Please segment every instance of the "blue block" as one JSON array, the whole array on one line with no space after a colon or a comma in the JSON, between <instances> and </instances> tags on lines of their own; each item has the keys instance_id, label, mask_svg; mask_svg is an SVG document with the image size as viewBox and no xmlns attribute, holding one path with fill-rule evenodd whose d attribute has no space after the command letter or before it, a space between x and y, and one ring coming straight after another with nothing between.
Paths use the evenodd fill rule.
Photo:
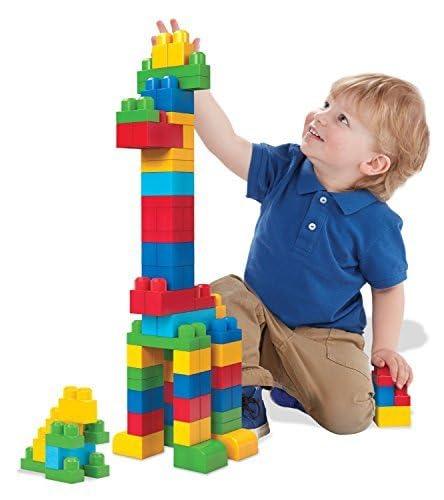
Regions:
<instances>
[{"instance_id":1,"label":"blue block","mask_svg":"<svg viewBox=\"0 0 444 500\"><path fill-rule=\"evenodd\" d=\"M84 447L73 449L69 449L58 447L46 445L45 450L45 467L58 470L63 469L63 462L66 457L77 457L81 466L88 463L90 453L95 452L96 448L94 443L85 443Z\"/></svg>"},{"instance_id":2,"label":"blue block","mask_svg":"<svg viewBox=\"0 0 444 500\"><path fill-rule=\"evenodd\" d=\"M145 172L141 174L141 196L148 196L181 195L194 195L194 174L186 172Z\"/></svg>"},{"instance_id":3,"label":"blue block","mask_svg":"<svg viewBox=\"0 0 444 500\"><path fill-rule=\"evenodd\" d=\"M196 322L202 322L208 327L212 320L216 319L215 316L215 308L209 308L207 309L203 309L181 313L177 313L164 316L160 316L142 315L142 334L149 335L155 335L165 337L173 338L177 337L178 327L183 324L188 324Z\"/></svg>"},{"instance_id":4,"label":"blue block","mask_svg":"<svg viewBox=\"0 0 444 500\"><path fill-rule=\"evenodd\" d=\"M194 266L164 266L142 265L142 276L147 277L160 277L166 279L168 290L176 290L194 287Z\"/></svg>"},{"instance_id":5,"label":"blue block","mask_svg":"<svg viewBox=\"0 0 444 500\"><path fill-rule=\"evenodd\" d=\"M395 386L388 387L384 387L376 386L374 387L375 393L375 400L376 406L394 406L394 400Z\"/></svg>"},{"instance_id":6,"label":"blue block","mask_svg":"<svg viewBox=\"0 0 444 500\"><path fill-rule=\"evenodd\" d=\"M156 110L173 111L184 113L194 113L194 98L193 91L187 90L183 90L179 88L179 82L177 78L173 76L166 76L161 79L157 78L148 78L145 83L145 88L141 93L142 96L151 96L154 100L154 106Z\"/></svg>"},{"instance_id":7,"label":"blue block","mask_svg":"<svg viewBox=\"0 0 444 500\"><path fill-rule=\"evenodd\" d=\"M167 425L173 425L173 405L168 403L164 403L164 424Z\"/></svg>"},{"instance_id":8,"label":"blue block","mask_svg":"<svg viewBox=\"0 0 444 500\"><path fill-rule=\"evenodd\" d=\"M138 391L130 389L127 390L127 402L128 412L135 413L143 413L152 411L163 408L163 386L154 388L143 391Z\"/></svg>"},{"instance_id":9,"label":"blue block","mask_svg":"<svg viewBox=\"0 0 444 500\"><path fill-rule=\"evenodd\" d=\"M237 327L237 322L236 318L227 316L228 317L216 319L212 321L208 330L207 329L207 334L211 336L212 343L219 344L223 344L238 341L242 339L242 330Z\"/></svg>"},{"instance_id":10,"label":"blue block","mask_svg":"<svg viewBox=\"0 0 444 500\"><path fill-rule=\"evenodd\" d=\"M186 398L191 399L203 395L209 394L211 390L211 371L207 371L191 375L173 374L173 393L174 397Z\"/></svg>"},{"instance_id":11,"label":"blue block","mask_svg":"<svg viewBox=\"0 0 444 500\"><path fill-rule=\"evenodd\" d=\"M212 411L221 412L228 411L232 409L237 408L241 406L242 390L242 386L238 384L237 386L229 387L225 389L212 389Z\"/></svg>"},{"instance_id":12,"label":"blue block","mask_svg":"<svg viewBox=\"0 0 444 500\"><path fill-rule=\"evenodd\" d=\"M172 243L154 243L144 242L142 245L142 265L151 266L194 266L194 242Z\"/></svg>"}]
</instances>

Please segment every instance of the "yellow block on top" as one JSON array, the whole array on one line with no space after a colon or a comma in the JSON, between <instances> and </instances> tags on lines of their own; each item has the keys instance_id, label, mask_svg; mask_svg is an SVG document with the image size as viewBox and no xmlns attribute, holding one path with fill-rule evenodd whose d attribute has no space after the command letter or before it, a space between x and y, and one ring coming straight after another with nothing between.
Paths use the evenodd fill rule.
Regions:
<instances>
[{"instance_id":1,"label":"yellow block on top","mask_svg":"<svg viewBox=\"0 0 444 500\"><path fill-rule=\"evenodd\" d=\"M133 458L142 459L146 458L164 451L164 432L162 429L161 431L144 436L131 435L125 432L118 433L114 436L113 443L113 453Z\"/></svg>"},{"instance_id":2,"label":"yellow block on top","mask_svg":"<svg viewBox=\"0 0 444 500\"><path fill-rule=\"evenodd\" d=\"M189 42L189 35L187 31L183 30L178 30L173 33L173 38L172 43L168 43L167 48L168 67L184 65L189 63L189 58L190 54L194 51L193 44Z\"/></svg>"},{"instance_id":3,"label":"yellow block on top","mask_svg":"<svg viewBox=\"0 0 444 500\"><path fill-rule=\"evenodd\" d=\"M246 429L239 429L222 435L213 434L212 438L221 442L225 445L227 452L228 458L238 461L256 454L258 453L258 439L255 433Z\"/></svg>"},{"instance_id":4,"label":"yellow block on top","mask_svg":"<svg viewBox=\"0 0 444 500\"><path fill-rule=\"evenodd\" d=\"M193 422L186 422L174 420L173 425L173 430L174 444L184 445L185 446L191 446L210 439L211 437L211 417L207 417Z\"/></svg>"},{"instance_id":5,"label":"yellow block on top","mask_svg":"<svg viewBox=\"0 0 444 500\"><path fill-rule=\"evenodd\" d=\"M411 406L387 406L385 407L376 407L376 410L374 420L377 426L382 427L396 427L411 426Z\"/></svg>"},{"instance_id":6,"label":"yellow block on top","mask_svg":"<svg viewBox=\"0 0 444 500\"><path fill-rule=\"evenodd\" d=\"M242 341L237 341L224 344L212 344L211 349L212 365L215 366L222 367L241 362L242 360Z\"/></svg>"},{"instance_id":7,"label":"yellow block on top","mask_svg":"<svg viewBox=\"0 0 444 500\"><path fill-rule=\"evenodd\" d=\"M92 399L92 390L88 388L69 386L64 388L63 397L59 399L59 403L57 411L57 416L61 421L83 424L93 423L97 421L97 401Z\"/></svg>"},{"instance_id":8,"label":"yellow block on top","mask_svg":"<svg viewBox=\"0 0 444 500\"><path fill-rule=\"evenodd\" d=\"M168 44L173 41L173 37L171 33L161 33L156 36L155 45L152 46L151 58L152 60L152 68L160 68L168 66Z\"/></svg>"},{"instance_id":9,"label":"yellow block on top","mask_svg":"<svg viewBox=\"0 0 444 500\"><path fill-rule=\"evenodd\" d=\"M154 366L159 365L163 363L163 350L154 348L138 346L134 345L127 345L127 366L137 368L142 368Z\"/></svg>"},{"instance_id":10,"label":"yellow block on top","mask_svg":"<svg viewBox=\"0 0 444 500\"><path fill-rule=\"evenodd\" d=\"M170 112L166 112L167 119L167 123L175 124L188 125L194 125L194 114L188 113L183 113L171 111Z\"/></svg>"},{"instance_id":11,"label":"yellow block on top","mask_svg":"<svg viewBox=\"0 0 444 500\"><path fill-rule=\"evenodd\" d=\"M211 347L193 351L181 351L175 350L173 356L173 369L174 373L186 375L190 375L205 371L211 370Z\"/></svg>"}]
</instances>

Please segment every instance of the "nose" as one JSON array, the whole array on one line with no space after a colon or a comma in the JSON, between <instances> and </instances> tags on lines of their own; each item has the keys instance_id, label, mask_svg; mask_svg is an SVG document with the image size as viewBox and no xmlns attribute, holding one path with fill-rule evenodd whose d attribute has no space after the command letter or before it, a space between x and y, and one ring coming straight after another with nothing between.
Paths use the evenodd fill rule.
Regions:
<instances>
[{"instance_id":1,"label":"nose","mask_svg":"<svg viewBox=\"0 0 444 500\"><path fill-rule=\"evenodd\" d=\"M320 110L316 112L315 111L314 117L315 121L316 121L323 126L325 126L327 122L326 117L327 110Z\"/></svg>"}]
</instances>

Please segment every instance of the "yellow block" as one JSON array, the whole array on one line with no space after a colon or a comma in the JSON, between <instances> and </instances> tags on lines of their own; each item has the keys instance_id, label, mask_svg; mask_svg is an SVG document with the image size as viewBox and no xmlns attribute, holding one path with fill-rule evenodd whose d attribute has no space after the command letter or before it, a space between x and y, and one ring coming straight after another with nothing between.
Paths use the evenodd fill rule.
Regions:
<instances>
[{"instance_id":1,"label":"yellow block","mask_svg":"<svg viewBox=\"0 0 444 500\"><path fill-rule=\"evenodd\" d=\"M189 55L194 51L193 44L189 42L189 34L184 30L178 30L173 33L173 38L172 43L168 43L167 50L168 48L167 58L168 56L168 66L179 66L184 65L189 63Z\"/></svg>"},{"instance_id":2,"label":"yellow block","mask_svg":"<svg viewBox=\"0 0 444 500\"><path fill-rule=\"evenodd\" d=\"M173 425L174 444L177 444L187 446L191 446L207 440L211 438L211 417L207 417L193 422L186 422L174 420Z\"/></svg>"},{"instance_id":3,"label":"yellow block","mask_svg":"<svg viewBox=\"0 0 444 500\"><path fill-rule=\"evenodd\" d=\"M212 365L215 366L221 367L241 362L242 360L242 341L237 341L224 344L212 344L211 349Z\"/></svg>"},{"instance_id":4,"label":"yellow block","mask_svg":"<svg viewBox=\"0 0 444 500\"><path fill-rule=\"evenodd\" d=\"M113 441L113 453L133 458L142 459L152 456L159 453L163 452L164 448L164 431L162 430L158 432L144 436L131 435L125 432L120 432L115 435Z\"/></svg>"},{"instance_id":5,"label":"yellow block","mask_svg":"<svg viewBox=\"0 0 444 500\"><path fill-rule=\"evenodd\" d=\"M215 307L215 311L216 319L222 318L226 317L227 314L226 307L225 305L220 305Z\"/></svg>"},{"instance_id":6,"label":"yellow block","mask_svg":"<svg viewBox=\"0 0 444 500\"><path fill-rule=\"evenodd\" d=\"M133 345L127 345L127 366L137 368L142 368L159 365L163 363L163 350L154 348L145 347Z\"/></svg>"},{"instance_id":7,"label":"yellow block","mask_svg":"<svg viewBox=\"0 0 444 500\"><path fill-rule=\"evenodd\" d=\"M254 455L258 453L258 439L255 433L246 429L240 429L221 435L212 434L212 438L221 442L226 446L228 458L238 461Z\"/></svg>"},{"instance_id":8,"label":"yellow block","mask_svg":"<svg viewBox=\"0 0 444 500\"><path fill-rule=\"evenodd\" d=\"M150 148L148 149L141 149L141 155L142 161L147 160L168 160L168 159L194 161L194 153L188 149L182 148ZM169 112L172 114L178 114L182 115L182 113Z\"/></svg>"},{"instance_id":9,"label":"yellow block","mask_svg":"<svg viewBox=\"0 0 444 500\"><path fill-rule=\"evenodd\" d=\"M173 369L174 373L189 375L195 374L201 372L211 370L211 347L207 348L188 352L175 350L173 357Z\"/></svg>"},{"instance_id":10,"label":"yellow block","mask_svg":"<svg viewBox=\"0 0 444 500\"><path fill-rule=\"evenodd\" d=\"M33 460L40 462L45 462L45 451L46 435L46 431L45 427L40 427L38 430L38 435L33 441Z\"/></svg>"},{"instance_id":11,"label":"yellow block","mask_svg":"<svg viewBox=\"0 0 444 500\"><path fill-rule=\"evenodd\" d=\"M142 160L141 167L141 172L166 172L170 171L179 172L194 172L194 161L184 160L169 160ZM189 151L194 152L190 148Z\"/></svg>"},{"instance_id":12,"label":"yellow block","mask_svg":"<svg viewBox=\"0 0 444 500\"><path fill-rule=\"evenodd\" d=\"M194 125L194 114L188 113L183 113L171 111L170 112L166 112L167 119L167 123L175 124L188 125Z\"/></svg>"},{"instance_id":13,"label":"yellow block","mask_svg":"<svg viewBox=\"0 0 444 500\"><path fill-rule=\"evenodd\" d=\"M163 370L164 376L164 381L167 382L173 382L173 361L169 360L164 360L164 372Z\"/></svg>"},{"instance_id":14,"label":"yellow block","mask_svg":"<svg viewBox=\"0 0 444 500\"><path fill-rule=\"evenodd\" d=\"M72 422L82 424L92 423L97 421L97 401L92 399L92 390L89 388L79 388L72 386L64 387L63 397L59 399L57 415L60 420L67 422Z\"/></svg>"},{"instance_id":15,"label":"yellow block","mask_svg":"<svg viewBox=\"0 0 444 500\"><path fill-rule=\"evenodd\" d=\"M374 420L378 427L392 427L411 426L411 406L388 406L386 407L376 407L376 410Z\"/></svg>"},{"instance_id":16,"label":"yellow block","mask_svg":"<svg viewBox=\"0 0 444 500\"><path fill-rule=\"evenodd\" d=\"M183 125L183 148L194 149L194 126L190 125Z\"/></svg>"},{"instance_id":17,"label":"yellow block","mask_svg":"<svg viewBox=\"0 0 444 500\"><path fill-rule=\"evenodd\" d=\"M161 33L156 36L156 43L152 47L151 57L152 61L152 68L159 68L168 66L168 44L173 41L173 36L169 33Z\"/></svg>"}]
</instances>

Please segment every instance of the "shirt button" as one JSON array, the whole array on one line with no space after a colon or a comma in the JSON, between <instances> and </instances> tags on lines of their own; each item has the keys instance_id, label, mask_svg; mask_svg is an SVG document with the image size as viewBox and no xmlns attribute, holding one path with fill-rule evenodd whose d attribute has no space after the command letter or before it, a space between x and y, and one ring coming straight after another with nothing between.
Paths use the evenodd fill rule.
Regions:
<instances>
[{"instance_id":1,"label":"shirt button","mask_svg":"<svg viewBox=\"0 0 444 500\"><path fill-rule=\"evenodd\" d=\"M321 204L326 204L327 202L327 198L325 196L321 196L319 200Z\"/></svg>"},{"instance_id":2,"label":"shirt button","mask_svg":"<svg viewBox=\"0 0 444 500\"><path fill-rule=\"evenodd\" d=\"M312 222L308 224L308 228L310 231L314 231L316 229L317 225L314 223Z\"/></svg>"}]
</instances>

